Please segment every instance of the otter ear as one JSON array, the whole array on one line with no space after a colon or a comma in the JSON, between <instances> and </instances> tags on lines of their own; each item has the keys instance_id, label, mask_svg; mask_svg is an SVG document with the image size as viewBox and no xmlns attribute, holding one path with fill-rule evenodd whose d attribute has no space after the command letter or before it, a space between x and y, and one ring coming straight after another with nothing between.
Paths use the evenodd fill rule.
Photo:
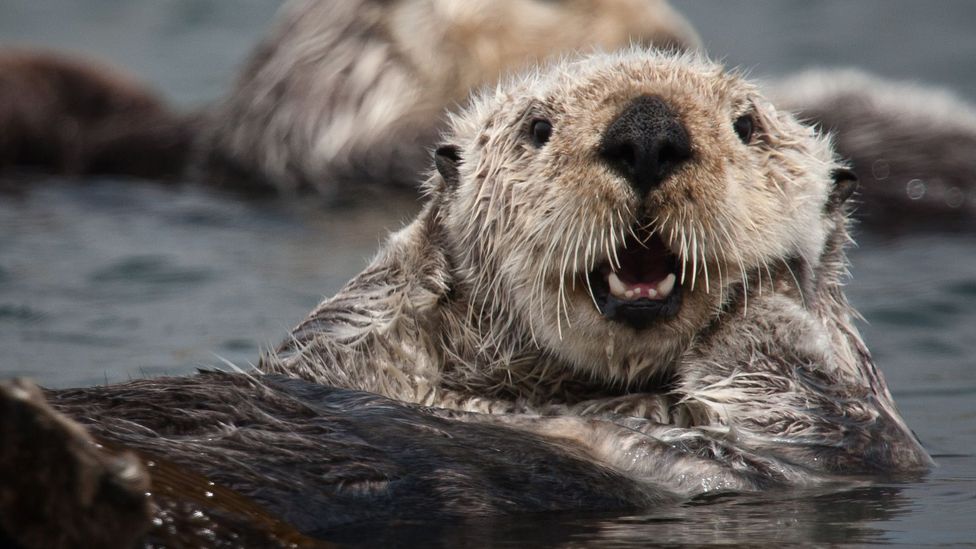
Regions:
<instances>
[{"instance_id":1,"label":"otter ear","mask_svg":"<svg viewBox=\"0 0 976 549\"><path fill-rule=\"evenodd\" d=\"M435 167L443 179L448 189L453 189L458 185L460 177L458 166L461 162L460 149L457 145L443 145L436 149L434 157L435 163Z\"/></svg>"},{"instance_id":2,"label":"otter ear","mask_svg":"<svg viewBox=\"0 0 976 549\"><path fill-rule=\"evenodd\" d=\"M852 196L858 185L858 177L854 171L848 168L836 168L831 174L833 181L833 187L829 196L829 202L831 206L835 207L839 206Z\"/></svg>"}]
</instances>

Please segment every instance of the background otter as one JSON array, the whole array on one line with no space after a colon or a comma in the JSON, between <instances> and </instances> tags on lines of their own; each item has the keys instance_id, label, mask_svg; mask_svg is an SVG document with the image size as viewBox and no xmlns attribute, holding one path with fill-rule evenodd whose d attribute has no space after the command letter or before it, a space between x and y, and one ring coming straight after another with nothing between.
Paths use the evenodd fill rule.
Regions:
<instances>
[{"instance_id":1,"label":"background otter","mask_svg":"<svg viewBox=\"0 0 976 549\"><path fill-rule=\"evenodd\" d=\"M976 108L947 90L906 81L893 81L848 68L844 70L814 70L772 83L770 92L780 106L798 111L802 118L814 121L835 136L838 151L852 162L860 178L858 217L870 229L892 233L903 233L925 226L942 229L972 229L976 220Z\"/></svg>"},{"instance_id":2,"label":"background otter","mask_svg":"<svg viewBox=\"0 0 976 549\"><path fill-rule=\"evenodd\" d=\"M121 72L89 60L71 59L59 54L19 50L0 50L0 168L43 168L54 172L79 176L95 174L118 173L150 178L172 175L173 167L182 163L189 149L191 130L187 121L170 111L154 93Z\"/></svg>"},{"instance_id":3,"label":"background otter","mask_svg":"<svg viewBox=\"0 0 976 549\"><path fill-rule=\"evenodd\" d=\"M689 24L663 0L591 0L561 3L541 3L534 0L475 2L460 0L403 0L391 3L368 0L359 2L299 1L286 5L270 33L252 55L232 93L213 111L199 150L206 156L206 173L226 173L225 181L234 186L242 179L254 179L286 190L309 186L329 195L340 180L361 184L378 181L416 187L427 164L428 148L442 128L444 109L464 102L470 91L493 83L500 75L556 54L598 47L613 50L635 41L670 48L695 48L699 40Z\"/></svg>"},{"instance_id":4,"label":"background otter","mask_svg":"<svg viewBox=\"0 0 976 549\"><path fill-rule=\"evenodd\" d=\"M696 49L700 43L692 27L662 0L592 0L555 5L526 0L480 3L445 0L403 0L392 4L367 0L357 3L295 1L285 6L271 32L252 55L232 92L215 106L193 115L177 116L149 98L149 94L101 68L80 60L14 53L0 57L6 73L6 99L0 102L0 122L8 128L0 145L0 167L26 165L66 173L111 173L153 177L188 177L237 188L313 189L332 197L342 180L357 186L379 182L411 187L420 182L425 152L441 128L443 110L509 70L556 53L595 46L613 49L635 41L682 49ZM831 78L792 79L776 87L780 101L838 133L840 154L852 160L863 182L864 215L873 227L949 227L972 226L976 190L971 184L975 167L968 161L976 135L976 124L957 116L948 128L932 110L944 103L941 90L912 89L912 93L885 93L886 82L860 78L854 91L852 79L835 72ZM84 85L91 97L116 98L110 102L88 104L64 96L72 83ZM45 94L24 93L23 84L44 75ZM955 101L953 111L973 111L971 106ZM50 121L67 116L67 129ZM889 213L911 213L892 222Z\"/></svg>"},{"instance_id":5,"label":"background otter","mask_svg":"<svg viewBox=\"0 0 976 549\"><path fill-rule=\"evenodd\" d=\"M416 186L426 162L426 149L440 131L444 108L464 101L470 89L490 84L506 72L556 54L595 47L614 49L636 41L671 48L696 48L699 39L690 26L663 0L586 0L564 3L546 3L533 0L471 1L460 0L336 1L294 0L284 5L268 37L255 49L232 90L217 106L185 118L168 112L154 100L149 106L149 93L80 60L8 53L0 64L8 73L0 106L0 122L9 121L0 153L0 166L26 164L65 173L114 173L153 177L186 175L232 187L289 190L310 188L330 196L342 180L359 186L373 182ZM88 121L66 139L56 133L66 114ZM80 84L97 97L117 98L107 105L73 96ZM25 87L42 76L49 98L34 96ZM42 143L49 155L25 155Z\"/></svg>"}]
</instances>

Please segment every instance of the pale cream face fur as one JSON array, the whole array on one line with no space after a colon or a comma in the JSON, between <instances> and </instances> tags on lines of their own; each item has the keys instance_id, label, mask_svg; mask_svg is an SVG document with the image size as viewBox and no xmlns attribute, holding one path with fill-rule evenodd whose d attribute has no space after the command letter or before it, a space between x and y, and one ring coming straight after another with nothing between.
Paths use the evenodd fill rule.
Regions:
<instances>
[{"instance_id":1,"label":"pale cream face fur","mask_svg":"<svg viewBox=\"0 0 976 549\"><path fill-rule=\"evenodd\" d=\"M673 57L637 48L629 51L564 62L483 93L464 114L454 118L448 140L460 147L460 182L447 203L444 217L459 267L470 280L474 306L488 313L500 330L526 330L542 350L595 377L625 383L639 381L669 366L720 309L731 285L785 266L788 259L799 258L815 268L825 240L824 209L834 162L828 140L771 106L751 84L696 56ZM683 303L677 315L639 330L604 317L595 306L585 275L612 256L629 232L643 225L654 230L679 260ZM599 157L599 143L606 129L628 103L641 95L661 98L671 107L690 134L692 157L644 200ZM553 127L550 140L538 148L530 137L531 122L545 118ZM732 125L741 115L752 115L756 128L750 142L743 144Z\"/></svg>"}]
</instances>

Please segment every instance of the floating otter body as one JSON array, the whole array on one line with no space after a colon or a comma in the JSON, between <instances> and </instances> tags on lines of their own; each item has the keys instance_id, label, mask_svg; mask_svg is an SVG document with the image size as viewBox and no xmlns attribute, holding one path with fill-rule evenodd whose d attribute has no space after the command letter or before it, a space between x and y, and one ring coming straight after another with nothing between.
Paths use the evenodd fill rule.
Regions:
<instances>
[{"instance_id":1,"label":"floating otter body","mask_svg":"<svg viewBox=\"0 0 976 549\"><path fill-rule=\"evenodd\" d=\"M260 546L310 546L309 536L329 538L358 523L385 525L395 520L455 520L518 512L640 509L678 500L677 495L599 465L572 444L543 439L493 422L456 422L374 395L332 388L278 376L206 373L192 377L143 380L111 386L47 392L48 406L40 392L22 384L0 385L0 441L0 540L4 532L28 547L92 545L131 547L126 541L139 537L148 545L220 546L221 542ZM98 446L62 413L75 418L108 448Z\"/></svg>"},{"instance_id":2,"label":"floating otter body","mask_svg":"<svg viewBox=\"0 0 976 549\"><path fill-rule=\"evenodd\" d=\"M944 229L969 228L976 226L976 108L945 90L883 79L853 69L809 71L774 83L770 90L779 105L797 111L800 117L817 123L836 137L836 147L842 155L850 160L861 182L856 216L870 228L889 232L912 231L925 226Z\"/></svg>"},{"instance_id":3,"label":"floating otter body","mask_svg":"<svg viewBox=\"0 0 976 549\"><path fill-rule=\"evenodd\" d=\"M442 128L445 109L464 102L470 91L495 82L502 74L562 52L599 47L609 49L624 47L633 41L683 49L697 47L698 38L688 23L662 0L589 0L565 3L542 3L532 0L402 0L394 2L363 0L356 2L295 1L285 6L270 34L254 52L232 93L213 111L201 148L206 173L228 180L255 179L284 189L311 188L330 195L341 181L354 183L385 182L416 187L428 162L428 149Z\"/></svg>"},{"instance_id":4,"label":"floating otter body","mask_svg":"<svg viewBox=\"0 0 976 549\"><path fill-rule=\"evenodd\" d=\"M850 319L854 313L841 290L848 236L845 200L853 190L849 172L838 163L827 139L771 106L754 86L704 59L635 50L565 61L507 82L453 118L427 186L428 204L415 221L392 237L370 267L312 313L280 350L261 364L266 375L211 374L48 393L53 410L29 387L13 385L0 392L6 443L0 466L7 487L48 477L22 463L47 463L53 455L93 467L67 470L68 491L49 485L37 498L74 509L70 496L97 510L139 492L147 476L162 481L149 512L129 510L158 522L121 530L120 539L150 529L150 536L179 533L202 508L214 527L243 528L241 516L261 518L255 534L274 539L327 535L342 524L435 514L451 517L533 510L644 509L706 493L823 486L850 474L917 473L932 463L904 422ZM6 535L25 544L56 531L85 531L84 512L44 515L75 528L55 530L36 523L5 522ZM87 436L70 417L114 448L134 449L143 456L143 470L130 459L77 450ZM221 489L222 507L185 493L202 482ZM147 462L159 458L176 466L163 469L154 472Z\"/></svg>"},{"instance_id":5,"label":"floating otter body","mask_svg":"<svg viewBox=\"0 0 976 549\"><path fill-rule=\"evenodd\" d=\"M174 165L184 164L190 147L191 133L190 122L169 110L155 94L122 73L104 66L51 53L0 49L0 170L13 167L30 169L38 168L71 175L118 173L154 178L172 174Z\"/></svg>"},{"instance_id":6,"label":"floating otter body","mask_svg":"<svg viewBox=\"0 0 976 549\"><path fill-rule=\"evenodd\" d=\"M7 76L0 78L0 122L8 141L0 141L0 168L26 163L61 173L107 173L157 177L188 177L230 187L286 190L309 189L330 195L346 185L353 189L366 183L417 186L427 162L427 151L443 125L444 110L464 101L470 89L492 83L504 73L557 54L598 47L613 49L637 42L677 48L696 48L699 40L690 25L663 0L587 0L550 4L533 0L324 0L293 0L285 4L270 34L253 52L233 89L213 107L183 118L169 113L146 91L109 70L78 60L13 53L16 63L0 61ZM52 147L60 147L72 163L49 157L28 158ZM93 121L62 135L75 114L65 115L74 108L78 118ZM110 103L76 95L85 88L114 99ZM35 80L50 92L50 98L32 93ZM151 170L141 164L155 160Z\"/></svg>"}]
</instances>

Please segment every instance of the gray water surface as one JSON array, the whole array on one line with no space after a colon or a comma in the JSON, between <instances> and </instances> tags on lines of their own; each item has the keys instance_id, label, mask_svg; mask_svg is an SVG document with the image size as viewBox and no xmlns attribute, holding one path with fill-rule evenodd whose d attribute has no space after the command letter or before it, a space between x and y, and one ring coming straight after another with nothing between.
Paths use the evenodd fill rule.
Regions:
<instances>
[{"instance_id":1,"label":"gray water surface","mask_svg":"<svg viewBox=\"0 0 976 549\"><path fill-rule=\"evenodd\" d=\"M386 232L400 226L419 207L416 201L373 196L357 206L246 198L189 185L178 187L119 180L52 180L25 182L19 190L0 193L0 376L27 375L51 387L90 385L152 375L179 374L228 362L244 367L256 359L260 347L277 343L323 296L330 295L366 264ZM867 320L860 326L906 417L940 465L923 482L877 482L835 494L794 493L710 499L638 516L531 516L464 524L416 525L362 533L358 541L430 544L628 545L667 544L836 544L971 545L976 537L976 234L923 234L888 240L863 236L852 254L853 275L848 292ZM884 75L945 85L976 102L976 2L701 0L674 1L700 30L712 53L759 76L782 75L814 65L864 67ZM267 0L4 0L0 5L0 43L76 50L121 64L188 109L214 98L232 81L235 66L259 37L279 2Z\"/></svg>"}]
</instances>

